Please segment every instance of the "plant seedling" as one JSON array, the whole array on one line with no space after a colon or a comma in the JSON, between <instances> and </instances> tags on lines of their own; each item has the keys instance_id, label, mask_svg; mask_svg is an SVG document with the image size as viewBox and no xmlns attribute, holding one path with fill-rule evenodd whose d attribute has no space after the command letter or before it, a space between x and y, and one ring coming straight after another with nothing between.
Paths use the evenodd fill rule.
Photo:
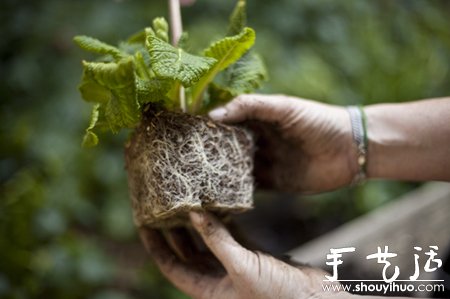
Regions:
<instances>
[{"instance_id":1,"label":"plant seedling","mask_svg":"<svg viewBox=\"0 0 450 299\"><path fill-rule=\"evenodd\" d=\"M177 46L169 44L169 26L164 18L155 18L151 26L133 35L116 47L87 36L77 36L73 39L82 49L102 55L96 62L83 61L83 72L79 90L84 100L93 103L91 119L82 142L83 146L90 147L99 144L98 132L109 131L116 133L123 129L133 129L125 148L125 158L134 216L137 225L150 225L156 227L167 227L186 223L188 210L205 209L224 213L247 210L252 207L253 178L251 173L253 165L253 136L244 128L216 123L204 116L210 109L227 102L239 94L252 92L259 87L266 78L266 70L260 57L250 50L255 41L255 31L246 26L245 1L239 0L231 16L227 36L213 43L199 54L188 53L185 46L188 42L187 34L183 34Z\"/></svg>"}]
</instances>

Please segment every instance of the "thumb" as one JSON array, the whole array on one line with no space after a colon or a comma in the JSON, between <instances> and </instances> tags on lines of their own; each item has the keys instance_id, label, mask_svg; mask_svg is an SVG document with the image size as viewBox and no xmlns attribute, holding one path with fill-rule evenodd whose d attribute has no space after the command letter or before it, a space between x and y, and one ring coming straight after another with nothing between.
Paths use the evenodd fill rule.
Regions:
<instances>
[{"instance_id":1,"label":"thumb","mask_svg":"<svg viewBox=\"0 0 450 299\"><path fill-rule=\"evenodd\" d=\"M222 264L224 266L228 273L232 275L237 273L242 274L247 270L248 265L242 262L244 260L248 261L254 254L237 243L222 223L221 223L214 217L208 213L190 211L190 218L195 229L198 231L206 245Z\"/></svg>"},{"instance_id":2,"label":"thumb","mask_svg":"<svg viewBox=\"0 0 450 299\"><path fill-rule=\"evenodd\" d=\"M233 123L241 122L247 120L258 120L268 122L277 122L283 119L290 111L289 106L292 99L282 96L273 96L254 94L247 94L243 95L240 95L224 106L215 109L209 112L209 117L215 121Z\"/></svg>"}]
</instances>

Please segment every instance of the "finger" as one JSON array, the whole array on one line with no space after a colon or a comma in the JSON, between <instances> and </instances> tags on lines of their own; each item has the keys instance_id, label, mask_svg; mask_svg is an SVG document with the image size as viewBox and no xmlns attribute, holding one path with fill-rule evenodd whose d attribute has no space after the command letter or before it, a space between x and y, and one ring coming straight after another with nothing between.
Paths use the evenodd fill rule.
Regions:
<instances>
[{"instance_id":1,"label":"finger","mask_svg":"<svg viewBox=\"0 0 450 299\"><path fill-rule=\"evenodd\" d=\"M189 237L189 233L186 228L173 228L169 230L162 230L163 235L167 242L169 246L172 250L182 262L186 262L190 260L194 256L195 246L192 241L193 240Z\"/></svg>"},{"instance_id":2,"label":"finger","mask_svg":"<svg viewBox=\"0 0 450 299\"><path fill-rule=\"evenodd\" d=\"M142 226L139 230L140 237L147 251L152 257L160 270L168 280L172 282L176 287L190 296L197 298L211 291L217 283L217 279L198 272L180 262L170 250L167 244L160 234L155 230L143 227Z\"/></svg>"},{"instance_id":3,"label":"finger","mask_svg":"<svg viewBox=\"0 0 450 299\"><path fill-rule=\"evenodd\" d=\"M247 94L245 95L240 95L224 106L215 109L209 112L209 117L216 121L232 123L241 122L247 120L259 120L267 122L278 122L284 119L293 110L289 108L292 104L293 99L282 96L270 96L254 94Z\"/></svg>"},{"instance_id":4,"label":"finger","mask_svg":"<svg viewBox=\"0 0 450 299\"><path fill-rule=\"evenodd\" d=\"M205 243L225 268L229 274L243 274L248 264L245 263L245 259L252 258L252 253L238 244L223 225L214 217L207 213L195 212L190 212L190 217L194 227L200 234Z\"/></svg>"}]
</instances>

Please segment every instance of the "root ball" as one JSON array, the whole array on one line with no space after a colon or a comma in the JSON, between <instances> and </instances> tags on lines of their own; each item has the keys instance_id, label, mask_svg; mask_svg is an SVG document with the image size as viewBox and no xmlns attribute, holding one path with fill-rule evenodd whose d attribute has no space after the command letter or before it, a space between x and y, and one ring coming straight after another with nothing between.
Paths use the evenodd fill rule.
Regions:
<instances>
[{"instance_id":1,"label":"root ball","mask_svg":"<svg viewBox=\"0 0 450 299\"><path fill-rule=\"evenodd\" d=\"M225 214L231 212L244 211L252 208L253 179L252 175L253 161L253 140L250 133L242 128L215 123L204 117L164 111L156 113L147 113L126 146L125 155L134 220L137 226L148 225L155 227L170 227L184 224L188 221L187 212L191 210L210 210Z\"/></svg>"}]
</instances>

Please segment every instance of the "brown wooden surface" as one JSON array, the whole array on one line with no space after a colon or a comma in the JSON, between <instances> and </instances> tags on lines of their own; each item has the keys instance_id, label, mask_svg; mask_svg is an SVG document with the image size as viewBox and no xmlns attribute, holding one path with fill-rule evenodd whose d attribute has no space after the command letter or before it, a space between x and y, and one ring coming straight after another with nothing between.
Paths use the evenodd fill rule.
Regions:
<instances>
[{"instance_id":1,"label":"brown wooden surface","mask_svg":"<svg viewBox=\"0 0 450 299\"><path fill-rule=\"evenodd\" d=\"M424 253L429 250L429 245L437 245L439 249L437 258L444 260L450 248L450 183L435 183L427 184L410 193L344 225L316 239L290 251L293 260L310 264L331 271L331 267L326 265L326 256L331 248L356 247L356 252L344 254L342 258L346 267L345 269L351 268L353 274L357 273L356 277L345 277L345 279L381 279L383 265L377 264L376 260L367 260L365 256L377 252L377 246L381 246L384 252L384 246L389 246L389 252L398 253L397 257L389 259L392 265L397 265L400 269L399 279L408 279L414 272L414 253L418 253L420 257L419 261L421 270L419 279L436 279L436 272L427 273L422 269L428 257ZM423 248L422 252L415 251L413 246L419 246ZM423 296L427 294L422 293L414 295ZM344 273L338 279L343 279Z\"/></svg>"}]
</instances>

